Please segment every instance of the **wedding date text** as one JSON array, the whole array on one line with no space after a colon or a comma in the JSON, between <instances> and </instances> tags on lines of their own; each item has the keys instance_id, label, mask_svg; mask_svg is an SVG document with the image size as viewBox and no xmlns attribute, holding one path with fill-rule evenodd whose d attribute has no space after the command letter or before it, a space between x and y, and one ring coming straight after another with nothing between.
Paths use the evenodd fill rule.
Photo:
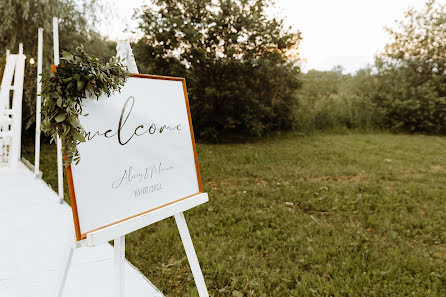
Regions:
<instances>
[{"instance_id":1,"label":"wedding date text","mask_svg":"<svg viewBox=\"0 0 446 297\"><path fill-rule=\"evenodd\" d=\"M149 186L144 187L134 190L134 197L136 198L141 196L146 195L162 190L162 186L161 183L157 183Z\"/></svg>"}]
</instances>

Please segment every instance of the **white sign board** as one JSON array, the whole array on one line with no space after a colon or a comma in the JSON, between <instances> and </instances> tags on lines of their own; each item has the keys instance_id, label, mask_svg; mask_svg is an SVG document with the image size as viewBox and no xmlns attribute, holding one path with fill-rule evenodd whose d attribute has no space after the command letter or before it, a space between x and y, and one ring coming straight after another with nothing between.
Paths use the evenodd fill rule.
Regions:
<instances>
[{"instance_id":1,"label":"white sign board","mask_svg":"<svg viewBox=\"0 0 446 297\"><path fill-rule=\"evenodd\" d=\"M185 199L191 199L202 191L192 126L184 79L134 74L126 83L122 89L109 97L105 96L84 100L83 114L89 114L80 118L81 124L87 133L85 142L78 145L81 161L67 170L68 181L76 231L77 240L81 240L88 233L160 208Z\"/></svg>"}]
</instances>

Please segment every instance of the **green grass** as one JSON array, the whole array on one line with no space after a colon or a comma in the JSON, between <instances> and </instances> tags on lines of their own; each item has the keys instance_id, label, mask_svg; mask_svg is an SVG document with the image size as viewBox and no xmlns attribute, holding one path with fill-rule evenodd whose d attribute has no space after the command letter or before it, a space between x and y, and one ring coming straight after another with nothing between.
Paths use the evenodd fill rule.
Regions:
<instances>
[{"instance_id":1,"label":"green grass","mask_svg":"<svg viewBox=\"0 0 446 297\"><path fill-rule=\"evenodd\" d=\"M296 136L292 133L243 144L197 145L204 188L209 194L210 202L189 211L185 214L211 296L446 296L446 137L414 135L369 134ZM174 220L171 218L128 235L126 257L168 296L198 296ZM54 147L44 146L42 160L45 179L57 189ZM25 156L32 155L32 147L25 152Z\"/></svg>"}]
</instances>

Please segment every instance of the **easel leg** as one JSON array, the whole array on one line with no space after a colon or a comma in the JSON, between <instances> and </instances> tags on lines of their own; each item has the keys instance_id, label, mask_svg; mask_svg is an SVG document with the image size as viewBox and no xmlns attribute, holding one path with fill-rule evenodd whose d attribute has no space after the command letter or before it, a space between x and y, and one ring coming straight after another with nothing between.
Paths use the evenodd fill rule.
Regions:
<instances>
[{"instance_id":1,"label":"easel leg","mask_svg":"<svg viewBox=\"0 0 446 297\"><path fill-rule=\"evenodd\" d=\"M181 213L175 214L175 218L176 222L185 250L192 272L195 281L197 286L198 292L200 297L209 297L209 296L204 279L198 260L196 255L190 235L185 219L184 215L181 211Z\"/></svg>"},{"instance_id":2,"label":"easel leg","mask_svg":"<svg viewBox=\"0 0 446 297\"><path fill-rule=\"evenodd\" d=\"M114 266L113 287L113 291L114 297L124 297L125 275L124 273L125 255L125 236L123 236L114 239Z\"/></svg>"},{"instance_id":3,"label":"easel leg","mask_svg":"<svg viewBox=\"0 0 446 297\"><path fill-rule=\"evenodd\" d=\"M62 269L61 269L57 286L57 290L56 295L58 297L62 297L65 286L66 281L70 266L71 266L72 257L75 249L75 246L76 245L72 244L69 246L69 250L67 254L63 263Z\"/></svg>"}]
</instances>

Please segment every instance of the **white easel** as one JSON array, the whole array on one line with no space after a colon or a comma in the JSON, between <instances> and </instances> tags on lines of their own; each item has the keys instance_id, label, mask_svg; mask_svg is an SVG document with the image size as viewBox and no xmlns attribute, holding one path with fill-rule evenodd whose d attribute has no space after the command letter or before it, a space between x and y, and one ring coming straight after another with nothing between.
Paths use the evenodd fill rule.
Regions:
<instances>
[{"instance_id":1,"label":"white easel","mask_svg":"<svg viewBox=\"0 0 446 297\"><path fill-rule=\"evenodd\" d=\"M125 257L125 235L132 232L169 217L174 216L185 250L200 297L209 297L202 272L193 245L183 212L204 203L208 202L208 196L206 192L153 211L91 233L87 234L86 238L80 241L73 240L68 244L67 249L66 257L61 270L57 287L56 296L62 297L74 250L80 247L93 247L105 244L110 240L114 240L114 261L113 284L113 297L124 297L125 279L124 271ZM137 68L130 45L128 41L120 41L117 46L117 55L125 59L125 63L130 72L138 73Z\"/></svg>"},{"instance_id":2,"label":"white easel","mask_svg":"<svg viewBox=\"0 0 446 297\"><path fill-rule=\"evenodd\" d=\"M132 232L167 218L174 216L180 234L198 291L200 297L207 297L209 296L204 279L193 245L183 212L187 210L195 207L208 201L208 197L207 193L202 193L192 198L184 200L156 210L94 232L88 233L85 239L78 241L70 241L67 247L66 257L60 272L56 295L58 297L62 296L71 263L74 250L81 247L93 247L105 244L111 240L115 239L114 253L113 297L123 297L125 281L123 270L125 262L125 235Z\"/></svg>"},{"instance_id":3,"label":"white easel","mask_svg":"<svg viewBox=\"0 0 446 297\"><path fill-rule=\"evenodd\" d=\"M26 57L23 53L23 44L20 42L19 49L19 54L11 54L7 51L6 63L0 90L0 156L2 159L0 162L6 161L11 169L16 168L21 155L21 139L22 109L23 87L25 62ZM13 91L12 108L10 104L10 91ZM14 80L14 86L12 84Z\"/></svg>"}]
</instances>

